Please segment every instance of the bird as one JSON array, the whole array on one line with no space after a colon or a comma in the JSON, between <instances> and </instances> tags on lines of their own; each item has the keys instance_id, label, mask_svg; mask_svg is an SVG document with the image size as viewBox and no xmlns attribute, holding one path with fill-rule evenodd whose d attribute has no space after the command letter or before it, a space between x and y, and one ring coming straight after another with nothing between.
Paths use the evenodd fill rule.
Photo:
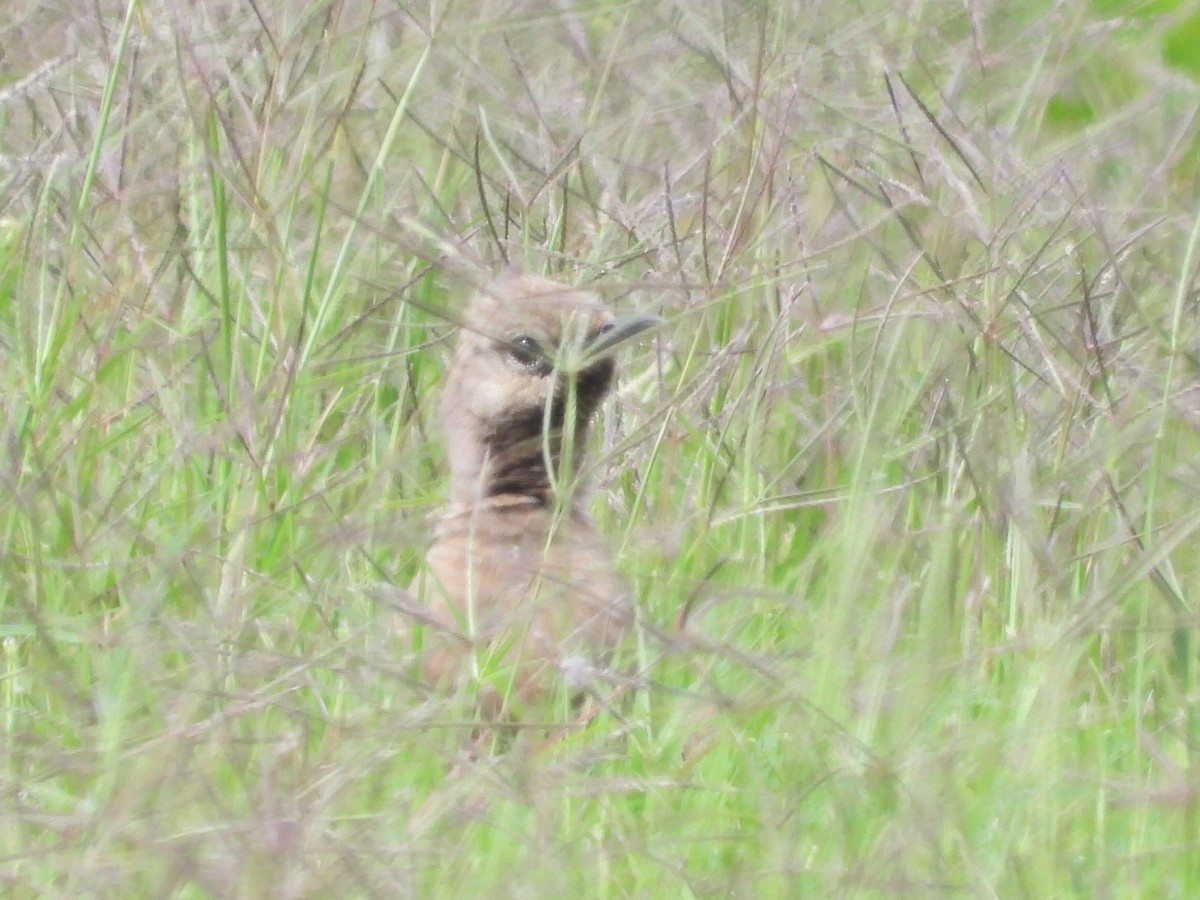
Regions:
<instances>
[{"instance_id":1,"label":"bird","mask_svg":"<svg viewBox=\"0 0 1200 900\"><path fill-rule=\"evenodd\" d=\"M422 608L421 676L425 684L451 690L474 680L479 713L488 719L510 718L548 698L565 695L574 705L595 692L616 647L633 625L633 604L629 590L617 572L611 551L592 520L579 482L589 424L614 383L616 350L663 322L658 316L636 315L619 318L593 293L514 269L474 295L462 312L458 339L442 388L440 414L449 464L449 502L435 524L422 571L408 590Z\"/></svg>"}]
</instances>

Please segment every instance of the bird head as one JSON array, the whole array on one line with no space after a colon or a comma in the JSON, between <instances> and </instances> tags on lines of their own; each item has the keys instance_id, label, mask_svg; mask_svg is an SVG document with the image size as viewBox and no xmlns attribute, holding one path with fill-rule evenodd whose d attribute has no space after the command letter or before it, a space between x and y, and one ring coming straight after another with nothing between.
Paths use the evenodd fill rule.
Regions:
<instances>
[{"instance_id":1,"label":"bird head","mask_svg":"<svg viewBox=\"0 0 1200 900\"><path fill-rule=\"evenodd\" d=\"M463 312L462 328L443 392L442 416L449 448L453 499L464 503L501 495L529 496L547 502L567 448L569 469L578 465L588 422L611 387L614 375L613 353L628 340L662 321L653 316L616 317L595 295L535 276L511 273L472 299Z\"/></svg>"}]
</instances>

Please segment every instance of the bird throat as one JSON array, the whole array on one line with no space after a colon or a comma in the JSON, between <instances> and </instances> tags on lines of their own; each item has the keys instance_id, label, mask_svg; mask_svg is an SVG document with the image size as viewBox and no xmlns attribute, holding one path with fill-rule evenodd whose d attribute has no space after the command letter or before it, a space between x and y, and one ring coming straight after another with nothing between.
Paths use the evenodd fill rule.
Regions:
<instances>
[{"instance_id":1,"label":"bird throat","mask_svg":"<svg viewBox=\"0 0 1200 900\"><path fill-rule=\"evenodd\" d=\"M486 424L482 435L486 462L482 494L485 498L518 497L535 501L540 505L551 505L554 501L554 483L564 478L571 478L581 462L590 419L609 388L613 373L612 360L604 359L583 371L576 380L573 391L566 384L554 395L549 409L542 405L517 408Z\"/></svg>"}]
</instances>

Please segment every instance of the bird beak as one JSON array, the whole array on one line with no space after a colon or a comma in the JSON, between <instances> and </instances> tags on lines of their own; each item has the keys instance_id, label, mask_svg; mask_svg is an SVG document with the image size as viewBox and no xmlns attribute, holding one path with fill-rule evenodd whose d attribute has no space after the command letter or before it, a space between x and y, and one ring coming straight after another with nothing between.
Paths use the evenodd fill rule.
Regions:
<instances>
[{"instance_id":1,"label":"bird beak","mask_svg":"<svg viewBox=\"0 0 1200 900\"><path fill-rule=\"evenodd\" d=\"M658 316L650 315L638 315L615 319L609 323L581 349L589 362L614 352L616 348L643 332L662 325L665 320Z\"/></svg>"}]
</instances>

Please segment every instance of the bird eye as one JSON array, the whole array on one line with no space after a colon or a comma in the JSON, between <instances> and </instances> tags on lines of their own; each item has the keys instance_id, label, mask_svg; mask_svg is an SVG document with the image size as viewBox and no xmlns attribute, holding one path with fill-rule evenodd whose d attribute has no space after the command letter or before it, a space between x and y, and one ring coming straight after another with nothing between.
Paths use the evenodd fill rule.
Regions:
<instances>
[{"instance_id":1,"label":"bird eye","mask_svg":"<svg viewBox=\"0 0 1200 900\"><path fill-rule=\"evenodd\" d=\"M527 335L520 335L511 341L507 348L508 354L519 363L525 366L541 368L546 365L545 354L537 340Z\"/></svg>"}]
</instances>

